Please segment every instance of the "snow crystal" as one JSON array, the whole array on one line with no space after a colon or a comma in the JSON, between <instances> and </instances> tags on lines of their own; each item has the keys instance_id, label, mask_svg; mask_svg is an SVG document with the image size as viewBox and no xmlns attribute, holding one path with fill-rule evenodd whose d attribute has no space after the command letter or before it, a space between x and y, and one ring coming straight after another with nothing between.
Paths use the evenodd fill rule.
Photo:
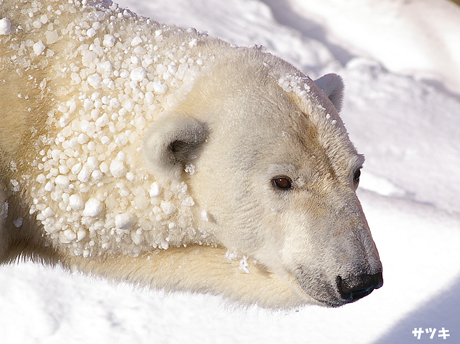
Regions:
<instances>
[{"instance_id":1,"label":"snow crystal","mask_svg":"<svg viewBox=\"0 0 460 344\"><path fill-rule=\"evenodd\" d=\"M17 218L17 219L13 221L14 226L18 228L22 226L23 222L23 218L21 217Z\"/></svg>"},{"instance_id":2,"label":"snow crystal","mask_svg":"<svg viewBox=\"0 0 460 344\"><path fill-rule=\"evenodd\" d=\"M103 175L101 171L97 170L96 170L92 172L91 175L92 178L97 181L101 180L103 177Z\"/></svg>"},{"instance_id":3,"label":"snow crystal","mask_svg":"<svg viewBox=\"0 0 460 344\"><path fill-rule=\"evenodd\" d=\"M231 261L237 258L238 257L238 253L236 251L232 251L228 250L225 255L225 258Z\"/></svg>"},{"instance_id":4,"label":"snow crystal","mask_svg":"<svg viewBox=\"0 0 460 344\"><path fill-rule=\"evenodd\" d=\"M87 78L89 84L96 89L97 89L101 88L101 84L102 80L101 76L98 74L94 74L90 76L89 75L88 80Z\"/></svg>"},{"instance_id":5,"label":"snow crystal","mask_svg":"<svg viewBox=\"0 0 460 344\"><path fill-rule=\"evenodd\" d=\"M40 16L40 19L39 19L42 24L44 24L48 23L48 16L45 14L44 14Z\"/></svg>"},{"instance_id":6,"label":"snow crystal","mask_svg":"<svg viewBox=\"0 0 460 344\"><path fill-rule=\"evenodd\" d=\"M202 210L200 214L202 219L207 222L209 222L209 218L208 214L206 210Z\"/></svg>"},{"instance_id":7,"label":"snow crystal","mask_svg":"<svg viewBox=\"0 0 460 344\"><path fill-rule=\"evenodd\" d=\"M165 94L168 88L166 84L160 81L157 81L152 84L155 95L156 94L160 95Z\"/></svg>"},{"instance_id":8,"label":"snow crystal","mask_svg":"<svg viewBox=\"0 0 460 344\"><path fill-rule=\"evenodd\" d=\"M127 169L124 164L123 161L115 160L113 161L112 161L109 168L111 173L113 177L117 178L121 178L125 176L127 172Z\"/></svg>"},{"instance_id":9,"label":"snow crystal","mask_svg":"<svg viewBox=\"0 0 460 344\"><path fill-rule=\"evenodd\" d=\"M105 114L97 119L95 123L96 127L102 128L109 124L109 121L108 114L105 113Z\"/></svg>"},{"instance_id":10,"label":"snow crystal","mask_svg":"<svg viewBox=\"0 0 460 344\"><path fill-rule=\"evenodd\" d=\"M74 210L79 210L83 209L84 205L84 204L83 200L81 196L77 194L74 194L69 197L69 206Z\"/></svg>"},{"instance_id":11,"label":"snow crystal","mask_svg":"<svg viewBox=\"0 0 460 344\"><path fill-rule=\"evenodd\" d=\"M45 49L45 45L43 44L41 40L37 42L33 45L33 50L36 55L40 55Z\"/></svg>"},{"instance_id":12,"label":"snow crystal","mask_svg":"<svg viewBox=\"0 0 460 344\"><path fill-rule=\"evenodd\" d=\"M140 37L136 36L131 42L131 46L136 46L142 43L142 39Z\"/></svg>"},{"instance_id":13,"label":"snow crystal","mask_svg":"<svg viewBox=\"0 0 460 344\"><path fill-rule=\"evenodd\" d=\"M181 204L182 206L186 206L189 207L193 206L195 203L192 197L188 196Z\"/></svg>"},{"instance_id":14,"label":"snow crystal","mask_svg":"<svg viewBox=\"0 0 460 344\"><path fill-rule=\"evenodd\" d=\"M190 165L186 165L185 168L185 172L191 174L189 175L193 175L195 172L195 166L192 164L188 164Z\"/></svg>"},{"instance_id":15,"label":"snow crystal","mask_svg":"<svg viewBox=\"0 0 460 344\"><path fill-rule=\"evenodd\" d=\"M73 166L72 165L71 172L71 173L76 175L80 172L82 168L82 164L80 163L78 163Z\"/></svg>"},{"instance_id":16,"label":"snow crystal","mask_svg":"<svg viewBox=\"0 0 460 344\"><path fill-rule=\"evenodd\" d=\"M53 210L49 207L45 208L41 213L41 214L44 218L48 218L54 215L55 214Z\"/></svg>"},{"instance_id":17,"label":"snow crystal","mask_svg":"<svg viewBox=\"0 0 460 344\"><path fill-rule=\"evenodd\" d=\"M95 198L90 198L85 204L83 212L83 216L94 217L95 217L101 213L103 209L103 203L97 199Z\"/></svg>"},{"instance_id":18,"label":"snow crystal","mask_svg":"<svg viewBox=\"0 0 460 344\"><path fill-rule=\"evenodd\" d=\"M89 138L85 133L81 133L81 135L80 133L77 139L77 142L82 145L88 142ZM83 131L83 126L82 129Z\"/></svg>"},{"instance_id":19,"label":"snow crystal","mask_svg":"<svg viewBox=\"0 0 460 344\"><path fill-rule=\"evenodd\" d=\"M189 43L189 47L192 48L196 46L197 46L198 40L196 39L192 39Z\"/></svg>"},{"instance_id":20,"label":"snow crystal","mask_svg":"<svg viewBox=\"0 0 460 344\"><path fill-rule=\"evenodd\" d=\"M250 273L249 268L248 270L249 264L247 260L247 257L243 255L243 256L239 261L239 270L243 271L248 274Z\"/></svg>"},{"instance_id":21,"label":"snow crystal","mask_svg":"<svg viewBox=\"0 0 460 344\"><path fill-rule=\"evenodd\" d=\"M147 103L148 104L153 104L154 100L154 94L150 91L145 94L145 100Z\"/></svg>"},{"instance_id":22,"label":"snow crystal","mask_svg":"<svg viewBox=\"0 0 460 344\"><path fill-rule=\"evenodd\" d=\"M161 202L161 204L160 206L162 210L166 215L170 215L174 213L175 212L175 208L173 204L170 202Z\"/></svg>"},{"instance_id":23,"label":"snow crystal","mask_svg":"<svg viewBox=\"0 0 460 344\"><path fill-rule=\"evenodd\" d=\"M77 177L80 182L84 183L88 182L90 177L91 173L86 166L84 167L83 167Z\"/></svg>"},{"instance_id":24,"label":"snow crystal","mask_svg":"<svg viewBox=\"0 0 460 344\"><path fill-rule=\"evenodd\" d=\"M157 182L153 182L155 183L152 183L149 193L150 197L156 197L161 195L162 189L161 188Z\"/></svg>"},{"instance_id":25,"label":"snow crystal","mask_svg":"<svg viewBox=\"0 0 460 344\"><path fill-rule=\"evenodd\" d=\"M126 174L126 179L131 182L135 181L135 177L136 178L134 174L135 173L129 172L127 173Z\"/></svg>"},{"instance_id":26,"label":"snow crystal","mask_svg":"<svg viewBox=\"0 0 460 344\"><path fill-rule=\"evenodd\" d=\"M56 177L55 182L58 186L64 189L68 187L69 187L69 180L68 176L60 175Z\"/></svg>"},{"instance_id":27,"label":"snow crystal","mask_svg":"<svg viewBox=\"0 0 460 344\"><path fill-rule=\"evenodd\" d=\"M11 23L9 19L5 18L4 18L0 20L0 35L6 35L11 33Z\"/></svg>"},{"instance_id":28,"label":"snow crystal","mask_svg":"<svg viewBox=\"0 0 460 344\"><path fill-rule=\"evenodd\" d=\"M97 158L92 156L90 157L88 157L86 164L90 169L95 170L99 167L99 163Z\"/></svg>"},{"instance_id":29,"label":"snow crystal","mask_svg":"<svg viewBox=\"0 0 460 344\"><path fill-rule=\"evenodd\" d=\"M96 35L97 31L92 28L91 28L89 29L88 29L86 33L89 38L90 36L90 38Z\"/></svg>"},{"instance_id":30,"label":"snow crystal","mask_svg":"<svg viewBox=\"0 0 460 344\"><path fill-rule=\"evenodd\" d=\"M15 192L19 192L20 190L20 186L18 181L16 180L12 180L10 181L12 185L12 191Z\"/></svg>"},{"instance_id":31,"label":"snow crystal","mask_svg":"<svg viewBox=\"0 0 460 344\"><path fill-rule=\"evenodd\" d=\"M99 167L100 171L103 173L108 173L109 171L109 167L107 163L105 162L101 162L100 166Z\"/></svg>"},{"instance_id":32,"label":"snow crystal","mask_svg":"<svg viewBox=\"0 0 460 344\"><path fill-rule=\"evenodd\" d=\"M79 230L77 233L77 241L81 241L85 239L87 235L87 232L84 230Z\"/></svg>"},{"instance_id":33,"label":"snow crystal","mask_svg":"<svg viewBox=\"0 0 460 344\"><path fill-rule=\"evenodd\" d=\"M59 39L59 35L57 31L47 31L45 34L46 39L46 43L48 44L52 44L58 41Z\"/></svg>"},{"instance_id":34,"label":"snow crystal","mask_svg":"<svg viewBox=\"0 0 460 344\"><path fill-rule=\"evenodd\" d=\"M238 258L239 255L237 251L231 250L227 250L227 251L224 256L224 257L230 261L236 260L237 258L239 262L239 270L249 274L250 272L248 268L249 268L249 264L247 260L247 256L243 255L242 258L238 259Z\"/></svg>"},{"instance_id":35,"label":"snow crystal","mask_svg":"<svg viewBox=\"0 0 460 344\"><path fill-rule=\"evenodd\" d=\"M68 229L64 231L63 234L66 240L66 242L70 242L75 240L77 236L76 237L76 233L73 230L69 229Z\"/></svg>"},{"instance_id":36,"label":"snow crystal","mask_svg":"<svg viewBox=\"0 0 460 344\"><path fill-rule=\"evenodd\" d=\"M130 76L131 80L137 82L141 81L145 78L147 74L145 69L141 67L138 67L131 71Z\"/></svg>"},{"instance_id":37,"label":"snow crystal","mask_svg":"<svg viewBox=\"0 0 460 344\"><path fill-rule=\"evenodd\" d=\"M50 192L54 191L55 188L54 183L50 182L47 182L44 188L46 191Z\"/></svg>"},{"instance_id":38,"label":"snow crystal","mask_svg":"<svg viewBox=\"0 0 460 344\"><path fill-rule=\"evenodd\" d=\"M110 48L114 46L116 41L115 37L113 35L107 34L105 36L104 34L103 45L105 47Z\"/></svg>"},{"instance_id":39,"label":"snow crystal","mask_svg":"<svg viewBox=\"0 0 460 344\"><path fill-rule=\"evenodd\" d=\"M124 214L119 214L115 216L115 224L116 228L126 230L130 228L135 224L135 220L130 214L126 213Z\"/></svg>"},{"instance_id":40,"label":"snow crystal","mask_svg":"<svg viewBox=\"0 0 460 344\"><path fill-rule=\"evenodd\" d=\"M117 98L111 98L109 102L110 107L114 108L115 109L119 107L120 105L120 104Z\"/></svg>"},{"instance_id":41,"label":"snow crystal","mask_svg":"<svg viewBox=\"0 0 460 344\"><path fill-rule=\"evenodd\" d=\"M34 28L39 29L41 28L42 24L39 20L37 20L33 22L32 25Z\"/></svg>"}]
</instances>

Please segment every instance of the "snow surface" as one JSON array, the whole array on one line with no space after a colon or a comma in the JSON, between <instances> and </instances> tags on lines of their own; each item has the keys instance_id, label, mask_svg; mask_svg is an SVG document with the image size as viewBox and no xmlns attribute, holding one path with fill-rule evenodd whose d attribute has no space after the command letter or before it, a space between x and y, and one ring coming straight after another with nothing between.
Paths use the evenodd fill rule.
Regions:
<instances>
[{"instance_id":1,"label":"snow surface","mask_svg":"<svg viewBox=\"0 0 460 344\"><path fill-rule=\"evenodd\" d=\"M289 312L272 312L255 308L241 309L215 297L177 293L169 295L122 284L113 285L105 281L28 263L0 267L0 343L287 343L460 343L460 214L459 209L460 167L460 9L445 0L350 0L345 2L338 0L228 0L224 2L211 0L174 0L164 1L124 0L119 3L137 13L165 23L197 28L239 45L261 44L269 51L289 61L314 78L329 72L336 72L344 78L346 90L342 115L352 140L366 157L359 194L384 266L384 286L359 302L336 309L308 307ZM413 327L438 329L433 339L424 333L418 341L412 333ZM443 326L451 336L444 340L438 334ZM1 31L7 32L7 23L2 22ZM137 78L141 70L130 76Z\"/></svg>"}]
</instances>

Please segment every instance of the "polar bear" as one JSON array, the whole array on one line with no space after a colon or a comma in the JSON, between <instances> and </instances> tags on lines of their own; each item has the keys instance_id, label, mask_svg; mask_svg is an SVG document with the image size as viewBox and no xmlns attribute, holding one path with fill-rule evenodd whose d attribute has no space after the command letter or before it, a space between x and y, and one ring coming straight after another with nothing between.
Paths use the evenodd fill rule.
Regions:
<instances>
[{"instance_id":1,"label":"polar bear","mask_svg":"<svg viewBox=\"0 0 460 344\"><path fill-rule=\"evenodd\" d=\"M271 308L287 308L310 304L336 307L360 299L382 285L382 265L356 193L363 159L356 151L339 116L343 89L342 79L332 73L314 81L283 60L255 48L240 48L192 30L162 25L105 1L5 0L0 5L0 107L2 114L0 125L0 262L7 263L22 257L117 280L173 291L178 290L216 294L237 302Z\"/></svg>"}]
</instances>

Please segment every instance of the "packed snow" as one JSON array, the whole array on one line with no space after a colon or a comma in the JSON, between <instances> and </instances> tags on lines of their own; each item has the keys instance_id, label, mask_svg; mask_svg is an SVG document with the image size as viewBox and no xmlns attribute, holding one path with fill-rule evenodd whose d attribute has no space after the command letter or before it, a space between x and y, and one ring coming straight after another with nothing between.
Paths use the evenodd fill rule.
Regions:
<instances>
[{"instance_id":1,"label":"packed snow","mask_svg":"<svg viewBox=\"0 0 460 344\"><path fill-rule=\"evenodd\" d=\"M2 18L0 21L0 35L5 35L10 34L11 30L11 24L10 20L6 18Z\"/></svg>"},{"instance_id":2,"label":"packed snow","mask_svg":"<svg viewBox=\"0 0 460 344\"><path fill-rule=\"evenodd\" d=\"M238 45L262 45L268 51L289 61L313 78L331 72L340 73L346 85L344 106L341 113L352 140L366 157L359 194L383 263L385 286L358 302L336 309L329 309L311 306L288 312L274 312L254 308L242 309L215 297L182 293L166 294L122 284L114 285L102 280L28 263L0 267L0 343L237 343L376 343L460 343L460 217L458 195L460 188L460 84L460 8L445 0L350 0L345 2L338 0L229 0L224 2L211 0L175 0L163 1L123 0L118 3L141 15L169 24L195 28ZM84 203L81 199L69 199L69 206L90 216L99 211L100 201L95 198ZM115 166L99 166L99 170L129 177L121 156ZM90 175L92 162L87 160L87 166L70 166L82 180L99 177ZM145 69L138 67L125 76L134 82L143 77ZM133 220L124 212L115 222L120 227L130 226ZM160 184L152 183L146 189L152 198L162 193ZM11 25L7 19L0 19L0 35L9 34ZM47 53L42 41L32 47L35 54ZM102 43L105 48L113 46L115 37L107 35ZM165 214L174 210L164 201L159 206ZM250 261L244 258L240 262L242 269L250 269ZM68 181L62 178L54 181L59 187L66 186ZM100 99L86 99L89 110ZM48 18L39 18L33 25L45 25ZM154 91L159 93L167 85L158 83ZM51 216L52 209L44 207L42 214ZM140 46L140 42L132 40L133 47ZM84 143L85 136L75 138ZM47 179L42 176L45 189Z\"/></svg>"}]
</instances>

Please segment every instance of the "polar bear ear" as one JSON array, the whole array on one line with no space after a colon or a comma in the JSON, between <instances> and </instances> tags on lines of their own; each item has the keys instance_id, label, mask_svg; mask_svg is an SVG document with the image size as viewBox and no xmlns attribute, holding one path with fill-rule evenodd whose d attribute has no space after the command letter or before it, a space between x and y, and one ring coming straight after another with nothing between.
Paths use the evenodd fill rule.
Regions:
<instances>
[{"instance_id":1,"label":"polar bear ear","mask_svg":"<svg viewBox=\"0 0 460 344\"><path fill-rule=\"evenodd\" d=\"M167 178L175 180L179 179L186 164L190 161L201 143L205 141L207 134L207 127L193 118L186 115L171 114L157 120L154 123L148 131L143 142L143 152L150 170Z\"/></svg>"},{"instance_id":2,"label":"polar bear ear","mask_svg":"<svg viewBox=\"0 0 460 344\"><path fill-rule=\"evenodd\" d=\"M327 74L314 81L318 87L322 89L333 104L339 113L342 107L343 94L344 86L342 78L339 75L331 73L332 74Z\"/></svg>"}]
</instances>

